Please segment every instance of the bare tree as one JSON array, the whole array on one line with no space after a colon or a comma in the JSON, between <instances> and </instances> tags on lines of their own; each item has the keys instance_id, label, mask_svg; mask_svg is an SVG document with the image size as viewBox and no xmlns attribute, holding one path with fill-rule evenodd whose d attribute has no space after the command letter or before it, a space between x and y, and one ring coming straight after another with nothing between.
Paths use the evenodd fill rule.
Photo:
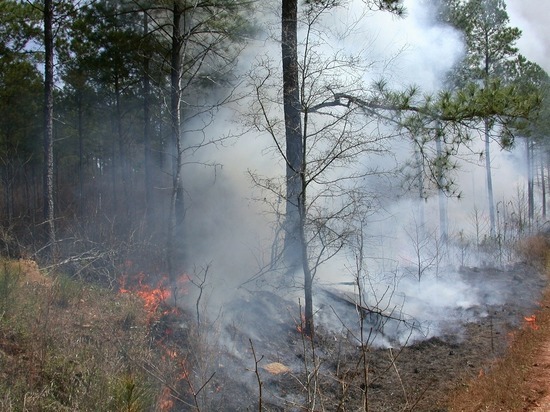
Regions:
<instances>
[{"instance_id":1,"label":"bare tree","mask_svg":"<svg viewBox=\"0 0 550 412\"><path fill-rule=\"evenodd\" d=\"M446 256L446 247L449 239L443 236L440 231L426 227L426 225L419 223L414 215L411 224L404 228L405 233L408 239L409 251L412 256L408 257L403 257L410 265L406 270L414 276L420 283L426 274L431 273L435 276L439 276L440 266Z\"/></svg>"},{"instance_id":2,"label":"bare tree","mask_svg":"<svg viewBox=\"0 0 550 412\"><path fill-rule=\"evenodd\" d=\"M224 88L230 89L230 73L241 47L241 37L237 34L246 32L248 26L242 12L250 4L245 1L234 0L223 2L211 1L201 2L186 0L172 0L144 10L149 16L150 31L155 32L158 37L158 43L168 57L164 62L170 73L169 93L170 139L171 178L167 239L167 261L169 276L174 277L179 268L186 260L179 241L184 240L183 225L185 213L183 176L183 167L190 162L189 155L197 150L220 139L222 137L207 139L203 132L211 120L213 111L228 100L231 93L223 94ZM208 98L205 93L214 86L218 89L217 94L224 97ZM190 126L193 121L197 122Z\"/></svg>"},{"instance_id":3,"label":"bare tree","mask_svg":"<svg viewBox=\"0 0 550 412\"><path fill-rule=\"evenodd\" d=\"M365 69L353 58L346 58L343 53L336 50L334 56L327 58L318 52L318 48L327 45L328 28L322 26L323 17L336 5L332 2L308 2L304 7L303 14L299 14L297 0L285 0L282 4L281 46L283 66L282 81L285 144L280 143L280 129L270 110L269 82L275 70L268 60L262 61L253 81L257 101L254 126L270 134L286 166L286 175L283 190L272 181L257 179L256 183L286 200L286 212L284 226L284 253L287 277L299 270L303 273L305 297L304 306L305 334L313 336L313 312L312 285L318 267L341 249L350 230L345 219L367 204L364 193L357 182L368 173L365 169L346 176L334 174L339 167L352 165L365 151L380 152L384 150L381 143L384 137L375 132L371 134L371 121L359 105L336 102L335 90L342 90L346 96L363 93L360 72ZM397 10L397 0L373 5ZM304 24L306 36L298 42L298 23Z\"/></svg>"}]
</instances>

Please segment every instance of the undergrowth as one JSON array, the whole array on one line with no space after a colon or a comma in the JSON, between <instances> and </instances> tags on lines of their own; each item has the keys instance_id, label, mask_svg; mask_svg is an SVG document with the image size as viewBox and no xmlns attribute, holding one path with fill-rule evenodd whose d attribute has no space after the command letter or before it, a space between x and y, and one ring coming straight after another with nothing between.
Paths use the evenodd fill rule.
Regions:
<instances>
[{"instance_id":1,"label":"undergrowth","mask_svg":"<svg viewBox=\"0 0 550 412\"><path fill-rule=\"evenodd\" d=\"M545 371L537 360L550 340L550 287L544 293L539 303L539 308L532 316L526 317L523 327L509 335L509 347L505 356L495 362L489 372L471 380L462 387L450 394L447 409L452 412L505 411L509 412L530 410L547 393L548 383L544 375ZM546 272L550 279L550 243L544 236L536 236L523 240L518 246L518 253L525 261Z\"/></svg>"},{"instance_id":2,"label":"undergrowth","mask_svg":"<svg viewBox=\"0 0 550 412\"><path fill-rule=\"evenodd\" d=\"M128 295L117 295L113 292L99 287L81 283L60 275L54 276L41 274L31 261L14 261L0 261L0 410L5 412L18 411L120 411L133 412L158 410L166 394L165 386L151 370L167 373L170 366L151 344L150 327L147 323L142 303L138 298Z\"/></svg>"}]
</instances>

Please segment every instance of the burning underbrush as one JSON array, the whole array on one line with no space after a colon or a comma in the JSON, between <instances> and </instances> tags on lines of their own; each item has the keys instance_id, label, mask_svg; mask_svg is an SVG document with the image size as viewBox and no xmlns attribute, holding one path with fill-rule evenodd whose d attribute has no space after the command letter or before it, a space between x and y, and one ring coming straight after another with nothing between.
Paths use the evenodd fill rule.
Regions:
<instances>
[{"instance_id":1,"label":"burning underbrush","mask_svg":"<svg viewBox=\"0 0 550 412\"><path fill-rule=\"evenodd\" d=\"M35 268L30 276L28 268L12 263L5 265L0 281L0 361L3 383L0 387L0 410L25 410L233 411L244 410L284 411L394 411L398 410L447 411L446 398L449 393L477 378L489 375L516 336L513 332L523 325L534 334L540 332L539 315L535 313L536 303L546 283L545 276L528 265L517 265L506 270L483 268L464 268L451 279L462 294L458 305L445 297L448 307L436 306L430 311L419 303L428 286L421 283L409 299L395 293L393 306L359 300L349 290L325 287L316 292L316 334L313 340L301 333L301 309L298 302L279 290L243 293L214 314L202 310L209 302L204 296L190 293L201 282L184 275L175 282L139 274L122 278L117 293L61 277L44 276ZM441 279L438 292L446 296ZM417 313L428 314L428 318L420 318Z\"/></svg>"},{"instance_id":2,"label":"burning underbrush","mask_svg":"<svg viewBox=\"0 0 550 412\"><path fill-rule=\"evenodd\" d=\"M0 270L0 369L2 377L0 387L0 411L57 411L102 410L154 410L162 401L164 381L156 377L173 375L173 365L163 359L157 350L151 346L151 330L141 300L133 295L115 295L110 291L97 286L78 282L62 275L41 273L33 261L2 261Z\"/></svg>"}]
</instances>

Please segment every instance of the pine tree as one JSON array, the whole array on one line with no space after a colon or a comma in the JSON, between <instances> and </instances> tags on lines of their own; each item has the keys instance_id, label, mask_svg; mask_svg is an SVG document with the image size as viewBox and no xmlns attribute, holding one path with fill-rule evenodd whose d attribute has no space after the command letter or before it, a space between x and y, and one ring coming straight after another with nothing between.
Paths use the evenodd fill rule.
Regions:
<instances>
[{"instance_id":1,"label":"pine tree","mask_svg":"<svg viewBox=\"0 0 550 412\"><path fill-rule=\"evenodd\" d=\"M462 88L472 83L479 85L487 91L510 83L514 75L513 65L518 55L518 50L515 46L516 41L521 37L521 31L517 28L509 27L509 20L504 0L450 0L443 14L443 18L463 32L465 44L465 54L464 58L450 75L449 82L456 88ZM490 234L493 238L496 234L496 221L492 178L490 145L495 124L495 118L488 115L483 118L483 135L488 204L490 223Z\"/></svg>"}]
</instances>

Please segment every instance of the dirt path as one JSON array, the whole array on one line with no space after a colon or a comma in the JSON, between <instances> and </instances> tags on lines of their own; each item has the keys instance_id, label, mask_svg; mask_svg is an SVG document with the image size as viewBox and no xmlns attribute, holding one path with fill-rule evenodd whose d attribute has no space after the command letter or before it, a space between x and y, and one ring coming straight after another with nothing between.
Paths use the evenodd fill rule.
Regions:
<instances>
[{"instance_id":1,"label":"dirt path","mask_svg":"<svg viewBox=\"0 0 550 412\"><path fill-rule=\"evenodd\" d=\"M543 394L543 397L531 411L532 412L550 412L550 342L547 342L533 366L535 367L538 373L534 374L536 377L530 386L533 392Z\"/></svg>"}]
</instances>

